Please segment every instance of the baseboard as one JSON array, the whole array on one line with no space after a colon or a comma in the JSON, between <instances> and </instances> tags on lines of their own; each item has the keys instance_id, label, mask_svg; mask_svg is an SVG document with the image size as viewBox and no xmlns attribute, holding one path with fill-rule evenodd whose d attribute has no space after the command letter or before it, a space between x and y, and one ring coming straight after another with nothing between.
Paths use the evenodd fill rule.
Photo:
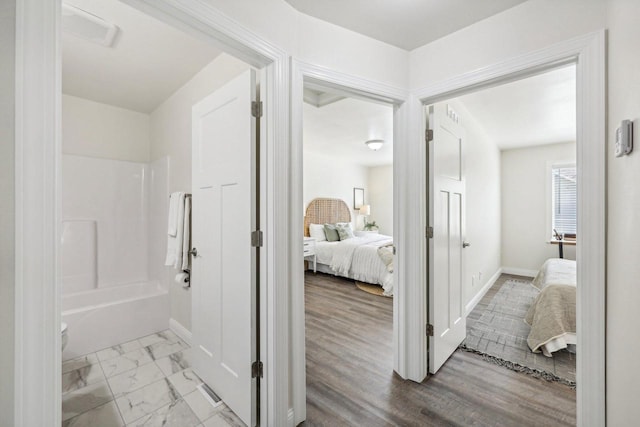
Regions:
<instances>
[{"instance_id":1,"label":"baseboard","mask_svg":"<svg viewBox=\"0 0 640 427\"><path fill-rule=\"evenodd\" d=\"M465 308L465 313L468 315L476 306L481 300L488 291L493 285L503 272L503 268L499 268L495 273L486 283L474 297L467 304Z\"/></svg>"},{"instance_id":2,"label":"baseboard","mask_svg":"<svg viewBox=\"0 0 640 427\"><path fill-rule=\"evenodd\" d=\"M171 331L175 333L178 337L184 341L190 346L192 345L192 333L176 320L172 318L169 321L169 327Z\"/></svg>"},{"instance_id":3,"label":"baseboard","mask_svg":"<svg viewBox=\"0 0 640 427\"><path fill-rule=\"evenodd\" d=\"M502 273L523 276L528 277L532 277L532 278L536 276L538 272L538 270L533 270L517 268L509 267L502 267Z\"/></svg>"},{"instance_id":4,"label":"baseboard","mask_svg":"<svg viewBox=\"0 0 640 427\"><path fill-rule=\"evenodd\" d=\"M293 408L290 408L288 411L287 426L290 427L295 427L294 422L294 412Z\"/></svg>"}]
</instances>

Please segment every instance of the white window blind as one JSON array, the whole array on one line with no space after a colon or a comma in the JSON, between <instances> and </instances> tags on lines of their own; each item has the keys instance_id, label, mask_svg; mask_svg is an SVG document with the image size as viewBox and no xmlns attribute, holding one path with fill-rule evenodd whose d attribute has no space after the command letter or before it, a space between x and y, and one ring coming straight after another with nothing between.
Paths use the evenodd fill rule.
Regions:
<instances>
[{"instance_id":1,"label":"white window blind","mask_svg":"<svg viewBox=\"0 0 640 427\"><path fill-rule=\"evenodd\" d=\"M552 166L552 233L554 229L559 233L564 234L576 234L577 226L577 177L575 165L565 165L561 166Z\"/></svg>"}]
</instances>

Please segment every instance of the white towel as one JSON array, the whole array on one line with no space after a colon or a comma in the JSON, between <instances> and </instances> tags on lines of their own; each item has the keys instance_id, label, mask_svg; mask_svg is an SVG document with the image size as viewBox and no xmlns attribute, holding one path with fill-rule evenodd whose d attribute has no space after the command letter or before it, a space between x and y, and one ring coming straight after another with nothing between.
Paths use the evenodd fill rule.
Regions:
<instances>
[{"instance_id":1,"label":"white towel","mask_svg":"<svg viewBox=\"0 0 640 427\"><path fill-rule=\"evenodd\" d=\"M167 250L167 254L165 262L165 265L174 267L179 269L182 265L183 242L185 205L185 192L172 193L171 199L175 198L177 201L177 213L176 236L168 235ZM169 217L171 221L171 213Z\"/></svg>"},{"instance_id":2,"label":"white towel","mask_svg":"<svg viewBox=\"0 0 640 427\"><path fill-rule=\"evenodd\" d=\"M169 213L168 224L168 235L174 237L177 235L178 225L178 213L180 204L180 200L184 193L180 192L175 192L170 195Z\"/></svg>"},{"instance_id":3,"label":"white towel","mask_svg":"<svg viewBox=\"0 0 640 427\"><path fill-rule=\"evenodd\" d=\"M190 270L190 259L189 255L190 247L190 237L191 197L185 197L184 204L184 211L183 232L182 255L182 270Z\"/></svg>"}]
</instances>

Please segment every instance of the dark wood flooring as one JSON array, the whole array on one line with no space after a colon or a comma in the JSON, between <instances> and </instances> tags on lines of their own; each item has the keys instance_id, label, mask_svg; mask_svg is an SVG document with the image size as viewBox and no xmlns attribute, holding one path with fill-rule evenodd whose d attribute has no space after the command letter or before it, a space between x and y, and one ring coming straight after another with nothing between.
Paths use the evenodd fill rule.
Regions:
<instances>
[{"instance_id":1,"label":"dark wood flooring","mask_svg":"<svg viewBox=\"0 0 640 427\"><path fill-rule=\"evenodd\" d=\"M566 386L530 377L484 361L475 354L457 351L436 374L420 384L403 380L393 373L392 330L392 299L368 294L356 288L352 281L322 274L307 273L305 287L306 318L307 388L307 420L301 425L308 426L550 426L575 425L575 391Z\"/></svg>"}]
</instances>

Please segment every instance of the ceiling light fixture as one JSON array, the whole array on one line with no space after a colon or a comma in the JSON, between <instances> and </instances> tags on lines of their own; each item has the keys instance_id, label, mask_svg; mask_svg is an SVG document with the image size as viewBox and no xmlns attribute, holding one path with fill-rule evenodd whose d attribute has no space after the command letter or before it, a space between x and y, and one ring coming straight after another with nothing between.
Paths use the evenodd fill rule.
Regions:
<instances>
[{"instance_id":1,"label":"ceiling light fixture","mask_svg":"<svg viewBox=\"0 0 640 427\"><path fill-rule=\"evenodd\" d=\"M376 151L380 149L383 145L384 144L384 140L369 140L365 142L365 143L370 150Z\"/></svg>"}]
</instances>

